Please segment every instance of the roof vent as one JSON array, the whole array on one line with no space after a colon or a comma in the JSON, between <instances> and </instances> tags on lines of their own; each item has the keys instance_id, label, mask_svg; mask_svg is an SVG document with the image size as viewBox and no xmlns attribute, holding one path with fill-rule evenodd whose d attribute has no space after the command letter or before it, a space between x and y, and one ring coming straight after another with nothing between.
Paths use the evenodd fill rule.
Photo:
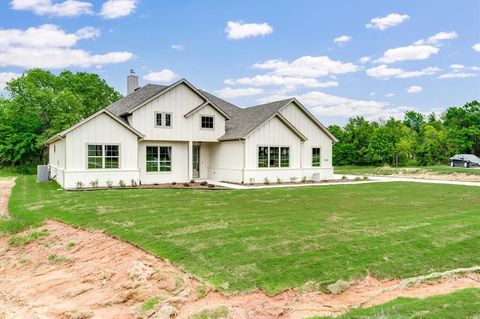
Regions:
<instances>
[{"instance_id":1,"label":"roof vent","mask_svg":"<svg viewBox=\"0 0 480 319\"><path fill-rule=\"evenodd\" d=\"M130 73L127 77L127 95L128 95L132 93L137 89L139 88L138 81L138 77L133 69L130 69Z\"/></svg>"}]
</instances>

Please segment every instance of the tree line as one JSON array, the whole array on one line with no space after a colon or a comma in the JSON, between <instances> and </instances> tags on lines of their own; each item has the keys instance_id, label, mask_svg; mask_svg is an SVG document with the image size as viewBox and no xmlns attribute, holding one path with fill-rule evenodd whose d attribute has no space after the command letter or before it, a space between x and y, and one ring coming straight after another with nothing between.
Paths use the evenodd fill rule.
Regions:
<instances>
[{"instance_id":1,"label":"tree line","mask_svg":"<svg viewBox=\"0 0 480 319\"><path fill-rule=\"evenodd\" d=\"M30 167L47 161L47 151L44 144L49 137L69 127L121 98L120 94L96 74L81 72L64 71L57 75L40 69L31 69L18 78L11 81L6 85L7 96L0 97L0 166ZM361 117L351 118L344 127L333 125L328 128L340 141L333 146L333 165L375 165L388 164L394 166L404 165L412 161L419 165L428 165L446 163L449 157L456 153L469 153L480 155L480 104L475 100L460 107L450 107L438 118L433 114L428 116L412 111L406 112L404 121L391 118L385 121L369 121Z\"/></svg>"},{"instance_id":2,"label":"tree line","mask_svg":"<svg viewBox=\"0 0 480 319\"><path fill-rule=\"evenodd\" d=\"M450 107L438 117L433 113L427 116L421 113L413 111L406 112L403 121L392 118L385 121L369 121L362 117L350 118L345 126L332 125L328 128L340 141L333 146L333 165L380 165L387 164L392 166L415 165L426 165L447 164L449 158L455 154L474 154L480 157L480 103L476 100L459 107Z\"/></svg>"}]
</instances>

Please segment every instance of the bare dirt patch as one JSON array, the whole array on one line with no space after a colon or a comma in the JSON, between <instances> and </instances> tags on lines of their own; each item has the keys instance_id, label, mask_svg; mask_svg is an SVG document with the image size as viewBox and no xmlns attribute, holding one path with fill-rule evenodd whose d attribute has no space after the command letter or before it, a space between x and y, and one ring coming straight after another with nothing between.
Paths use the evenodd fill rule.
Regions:
<instances>
[{"instance_id":1,"label":"bare dirt patch","mask_svg":"<svg viewBox=\"0 0 480 319\"><path fill-rule=\"evenodd\" d=\"M471 175L463 173L442 174L438 174L426 172L422 173L416 173L412 174L406 173L400 173L389 175L394 177L409 178L423 179L451 181L475 182L480 182L480 175Z\"/></svg>"},{"instance_id":2,"label":"bare dirt patch","mask_svg":"<svg viewBox=\"0 0 480 319\"><path fill-rule=\"evenodd\" d=\"M302 318L315 315L339 315L355 307L381 304L399 296L422 297L448 293L465 287L480 287L480 273L456 274L430 281L403 285L398 279L382 282L370 276L352 285L336 295L312 291L289 290L275 296L269 296L262 292L249 293L227 296L215 291L211 291L208 287L168 262L155 257L131 245L100 232L92 232L79 229L54 221L48 221L41 227L15 236L25 236L34 231L49 234L22 246L14 246L9 243L11 237L0 239L0 318L100 318L187 318L206 310L228 307L228 318Z\"/></svg>"},{"instance_id":3,"label":"bare dirt patch","mask_svg":"<svg viewBox=\"0 0 480 319\"><path fill-rule=\"evenodd\" d=\"M8 210L8 200L10 196L11 192L11 190L15 184L15 178L3 178L5 179L0 178L0 218L7 218L9 217Z\"/></svg>"}]
</instances>

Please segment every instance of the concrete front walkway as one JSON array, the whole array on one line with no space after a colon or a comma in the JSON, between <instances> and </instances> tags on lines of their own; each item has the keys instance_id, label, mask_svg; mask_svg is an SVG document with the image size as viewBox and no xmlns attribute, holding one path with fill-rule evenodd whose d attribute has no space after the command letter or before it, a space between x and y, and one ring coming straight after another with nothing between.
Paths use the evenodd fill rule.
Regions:
<instances>
[{"instance_id":1,"label":"concrete front walkway","mask_svg":"<svg viewBox=\"0 0 480 319\"><path fill-rule=\"evenodd\" d=\"M355 175L336 175L333 176L340 181L337 182L306 183L287 184L289 183L281 184L274 183L267 185L243 185L218 181L216 180L207 180L208 183L227 188L240 190L253 189L281 188L296 187L326 186L335 185L343 185L362 184L384 182L414 182L419 183L442 184L452 185L475 186L480 186L480 182L470 182L454 181L438 180L422 179L410 178L392 177L372 176L368 176L368 180L354 181L354 179L358 177L363 178L363 176ZM342 176L346 176L351 182L343 182L341 181Z\"/></svg>"}]
</instances>

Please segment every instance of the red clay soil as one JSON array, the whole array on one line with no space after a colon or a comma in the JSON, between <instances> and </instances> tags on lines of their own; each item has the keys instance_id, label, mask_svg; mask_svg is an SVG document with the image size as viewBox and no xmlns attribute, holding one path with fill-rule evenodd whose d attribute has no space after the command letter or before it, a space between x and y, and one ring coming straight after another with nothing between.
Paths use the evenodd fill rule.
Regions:
<instances>
[{"instance_id":1,"label":"red clay soil","mask_svg":"<svg viewBox=\"0 0 480 319\"><path fill-rule=\"evenodd\" d=\"M16 246L11 244L10 237L0 238L0 319L27 318L31 319L42 318L78 319L93 318L154 318L158 319L177 318L187 318L201 311L226 306L229 310L228 318L301 318L317 315L339 315L355 307L381 304L400 296L417 297L421 298L433 295L443 294L467 287L480 287L480 275L476 273L449 276L433 282L423 282L407 287L398 287L399 280L382 282L370 276L352 285L343 292L335 295L315 291L305 292L290 290L272 297L260 292L249 293L227 296L215 291L211 291L203 284L167 261L155 257L130 244L114 238L101 232L91 232L50 220L41 227L14 236L27 236L33 231L47 230L49 234L24 245ZM150 310L142 311L142 304L154 297L160 297L157 305Z\"/></svg>"}]
</instances>

